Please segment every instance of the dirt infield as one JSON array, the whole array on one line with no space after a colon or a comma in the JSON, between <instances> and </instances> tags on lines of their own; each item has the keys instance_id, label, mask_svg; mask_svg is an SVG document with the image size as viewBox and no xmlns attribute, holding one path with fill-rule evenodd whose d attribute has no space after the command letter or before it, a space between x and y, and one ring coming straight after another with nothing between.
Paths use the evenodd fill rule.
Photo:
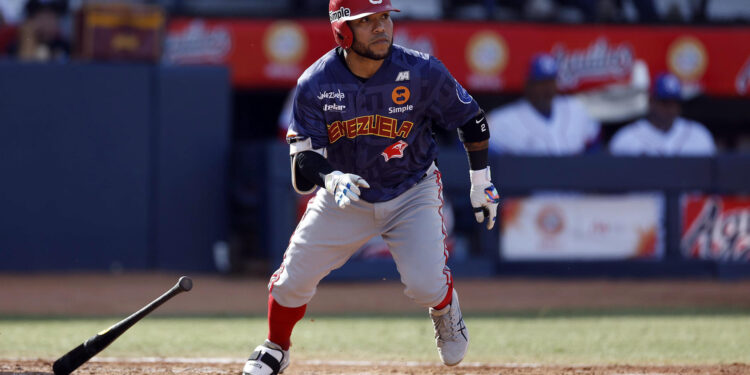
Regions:
<instances>
[{"instance_id":1,"label":"dirt infield","mask_svg":"<svg viewBox=\"0 0 750 375\"><path fill-rule=\"evenodd\" d=\"M460 292L463 313L502 312L541 312L553 310L595 309L599 310L707 308L750 309L750 281L728 283L700 280L652 281L572 280L459 280L455 284ZM131 274L103 275L99 274L25 275L0 274L0 316L40 315L45 316L93 316L129 314L173 285L179 274ZM709 366L629 366L625 365L562 367L553 366L464 364L455 368L403 363L315 363L302 361L293 363L285 375L310 374L388 374L392 375L405 374L549 375L554 374L576 375L677 374L750 374L750 364L740 364ZM195 275L191 298L177 298L159 309L155 314L176 315L214 314L236 314L265 315L267 301L266 280L254 278L229 278L212 275ZM397 313L424 312L403 295L401 284L391 279L372 283L322 283L315 298L308 307L309 314L372 313ZM95 360L85 365L74 374L134 374L237 374L242 364L238 362L215 361L187 362L164 360L144 362ZM51 362L44 360L16 360L0 359L0 375L21 374L51 374Z\"/></svg>"},{"instance_id":2,"label":"dirt infield","mask_svg":"<svg viewBox=\"0 0 750 375\"><path fill-rule=\"evenodd\" d=\"M724 282L701 280L670 280L648 281L616 280L521 280L508 279L475 280L456 279L456 288L460 293L463 312L523 312L588 309L605 310L672 308L723 308L750 309L750 281ZM0 274L0 315L40 315L93 316L129 314L174 285L180 274L134 274L104 275L98 274L18 275ZM212 275L192 275L194 286L189 298L177 298L157 310L154 314L183 315L208 314L240 314L265 315L267 306L267 280L258 278L230 278ZM402 294L403 287L396 279L366 283L348 283L322 282L307 311L311 314L372 313L422 313L425 309L414 304Z\"/></svg>"},{"instance_id":3,"label":"dirt infield","mask_svg":"<svg viewBox=\"0 0 750 375\"><path fill-rule=\"evenodd\" d=\"M497 366L479 365L461 366L453 368L432 366L388 365L367 366L355 365L334 365L295 363L284 372L285 375L307 375L311 374L326 375L356 375L377 374L400 375L446 375L450 374L463 375L624 375L636 374L651 375L707 375L711 374L728 375L750 374L750 365L736 364L716 366L696 366L686 367L664 366L581 366L575 367L553 366L536 367L532 366ZM101 375L182 374L221 375L238 374L241 364L236 363L211 363L191 364L168 362L148 363L128 362L101 362L95 361L86 364L74 372L79 375ZM0 375L43 375L51 374L51 363L44 361L24 361L12 363L8 361L0 361Z\"/></svg>"}]
</instances>

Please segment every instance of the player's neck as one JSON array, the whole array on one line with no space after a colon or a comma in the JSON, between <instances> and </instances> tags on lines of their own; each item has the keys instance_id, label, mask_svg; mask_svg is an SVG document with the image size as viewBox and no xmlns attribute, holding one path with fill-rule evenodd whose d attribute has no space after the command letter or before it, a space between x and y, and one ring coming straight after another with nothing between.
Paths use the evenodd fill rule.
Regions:
<instances>
[{"instance_id":1,"label":"player's neck","mask_svg":"<svg viewBox=\"0 0 750 375\"><path fill-rule=\"evenodd\" d=\"M672 127L674 123L674 119L664 119L651 114L646 117L652 125L659 130L665 133L669 131Z\"/></svg>"},{"instance_id":2,"label":"player's neck","mask_svg":"<svg viewBox=\"0 0 750 375\"><path fill-rule=\"evenodd\" d=\"M376 60L365 57L358 54L351 49L344 50L344 59L351 72L358 77L368 79L372 77L380 68L384 64L384 59Z\"/></svg>"},{"instance_id":3,"label":"player's neck","mask_svg":"<svg viewBox=\"0 0 750 375\"><path fill-rule=\"evenodd\" d=\"M540 115L549 120L551 118L552 114L552 108L551 104L544 104L537 102L533 101L529 101L529 103Z\"/></svg>"}]
</instances>

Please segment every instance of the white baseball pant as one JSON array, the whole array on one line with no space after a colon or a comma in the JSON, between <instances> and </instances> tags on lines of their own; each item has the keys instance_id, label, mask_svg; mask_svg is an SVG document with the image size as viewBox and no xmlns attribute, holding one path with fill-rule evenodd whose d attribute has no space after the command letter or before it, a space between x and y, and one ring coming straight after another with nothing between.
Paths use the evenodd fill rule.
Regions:
<instances>
[{"instance_id":1,"label":"white baseball pant","mask_svg":"<svg viewBox=\"0 0 750 375\"><path fill-rule=\"evenodd\" d=\"M445 298L453 279L447 264L446 229L443 214L443 190L440 171L433 164L421 181L399 196L387 202L371 203L359 200L342 209L335 202L332 195L324 189L320 189L309 203L306 211L291 238L282 263L269 282L269 290L278 303L286 307L297 307L307 304L312 298L320 280L333 270L340 267L364 244L379 233L388 245L395 262L405 288L404 293L418 304L427 307L436 306Z\"/></svg>"}]
</instances>

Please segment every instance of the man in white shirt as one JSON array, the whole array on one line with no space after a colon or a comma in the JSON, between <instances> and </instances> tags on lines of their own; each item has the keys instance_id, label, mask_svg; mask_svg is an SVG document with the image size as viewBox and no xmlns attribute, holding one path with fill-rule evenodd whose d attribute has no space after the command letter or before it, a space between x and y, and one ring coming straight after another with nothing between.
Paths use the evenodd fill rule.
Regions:
<instances>
[{"instance_id":1,"label":"man in white shirt","mask_svg":"<svg viewBox=\"0 0 750 375\"><path fill-rule=\"evenodd\" d=\"M491 111L488 116L492 136L490 140L490 152L497 154L511 154L535 156L573 155L595 150L599 143L600 124L591 117L581 103L573 97L559 96L556 81L558 69L557 62L551 55L542 54L536 56L532 61L527 79L523 98L507 105Z\"/></svg>"},{"instance_id":2,"label":"man in white shirt","mask_svg":"<svg viewBox=\"0 0 750 375\"><path fill-rule=\"evenodd\" d=\"M702 124L680 117L682 107L681 84L678 78L671 74L663 74L658 76L652 87L649 105L649 112L646 117L628 125L617 131L610 142L610 151L613 155L632 156L710 156L716 153L716 149L712 135Z\"/></svg>"}]
</instances>

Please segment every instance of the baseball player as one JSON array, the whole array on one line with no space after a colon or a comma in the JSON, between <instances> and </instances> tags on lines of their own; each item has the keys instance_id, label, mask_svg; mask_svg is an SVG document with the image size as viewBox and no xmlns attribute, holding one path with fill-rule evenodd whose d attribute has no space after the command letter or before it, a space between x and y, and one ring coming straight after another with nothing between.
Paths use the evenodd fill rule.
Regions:
<instances>
[{"instance_id":1,"label":"baseball player","mask_svg":"<svg viewBox=\"0 0 750 375\"><path fill-rule=\"evenodd\" d=\"M571 155L594 151L599 147L600 125L588 114L583 106L576 98L557 95L556 79L558 71L557 61L551 56L546 54L534 56L530 67L525 88L524 98L508 105L491 111L487 116L492 132L503 136L490 139L490 151L499 154L511 154L540 156Z\"/></svg>"},{"instance_id":2,"label":"baseball player","mask_svg":"<svg viewBox=\"0 0 750 375\"><path fill-rule=\"evenodd\" d=\"M309 193L320 187L292 235L282 263L269 282L268 339L253 352L243 369L243 374L279 374L289 365L290 338L294 326L303 316L320 280L332 270L342 266L352 254L372 237L379 235L386 241L396 263L407 296L428 309L433 321L438 352L443 363L450 366L458 364L467 352L469 338L447 260L445 223L443 219L442 177L436 165L437 146L432 136L432 127L455 128L467 151L470 167L470 199L477 220L491 230L495 222L499 196L491 181L488 160L489 128L483 112L473 98L450 74L443 64L434 57L393 44L393 23L389 13L396 10L389 0L329 0L329 15L337 47L324 55L303 73L298 82L292 120L287 137L290 148L293 186L299 193Z\"/></svg>"},{"instance_id":3,"label":"baseball player","mask_svg":"<svg viewBox=\"0 0 750 375\"><path fill-rule=\"evenodd\" d=\"M678 78L672 74L660 74L652 86L649 104L649 112L646 117L623 127L615 133L610 143L610 152L615 155L636 156L709 156L714 154L716 150L712 135L702 124L679 117L681 110L681 84Z\"/></svg>"}]
</instances>

